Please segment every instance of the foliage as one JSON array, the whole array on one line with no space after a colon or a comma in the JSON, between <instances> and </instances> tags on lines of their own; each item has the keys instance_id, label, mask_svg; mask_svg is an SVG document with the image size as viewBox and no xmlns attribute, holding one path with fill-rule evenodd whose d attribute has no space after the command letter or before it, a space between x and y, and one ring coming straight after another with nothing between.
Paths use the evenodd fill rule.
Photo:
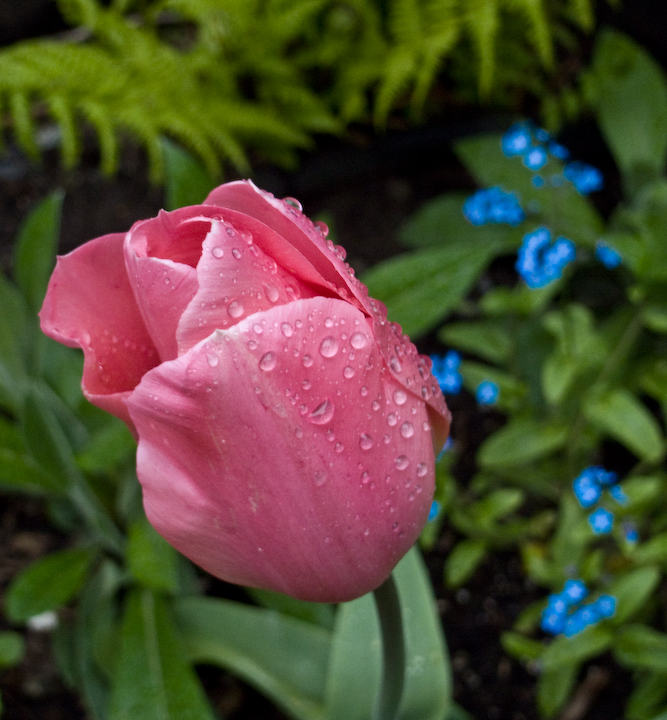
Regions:
<instances>
[{"instance_id":1,"label":"foliage","mask_svg":"<svg viewBox=\"0 0 667 720\"><path fill-rule=\"evenodd\" d=\"M500 391L492 411L504 415L503 426L486 438L476 453L477 471L467 488L459 485L453 471L458 455L472 450L461 445L454 417L454 444L438 463L437 515L422 539L432 544L444 519L460 538L446 560L445 581L451 588L464 584L492 551L515 547L521 555L525 577L544 589L544 599L528 607L501 640L506 653L540 671L537 695L540 712L548 718L558 713L571 693L584 663L606 651L633 674L635 685L623 715L631 720L649 720L667 709L667 634L663 588L667 571L667 477L664 468L667 403L667 180L665 173L667 126L667 82L654 60L624 35L608 30L600 35L586 83L596 116L622 178L626 198L605 222L586 195L597 183L596 173L563 172L563 148L545 133L527 125L532 151L543 142L553 150L531 170L528 155L507 151L515 129L501 141L501 136L470 137L455 145L459 157L480 185L501 187L490 196L504 201L513 192L527 215L521 224L492 223L476 226L463 217L464 197L450 194L431 201L404 226L401 237L413 250L369 271L364 278L372 293L388 305L390 314L411 335L433 331L449 352L436 371L446 370L452 388L458 372L472 394L484 380L494 382ZM594 624L561 627L566 615L553 614L567 580L582 579L593 597L601 597L607 617L582 604ZM528 258L526 247L542 248L542 262L548 262L549 243L543 229L576 247L576 259L533 283L527 273L538 256ZM493 273L476 282L493 258L506 265L519 249L515 285L494 284ZM480 196L465 210L478 219ZM548 616L558 637L547 640Z\"/></svg>"},{"instance_id":2,"label":"foliage","mask_svg":"<svg viewBox=\"0 0 667 720\"><path fill-rule=\"evenodd\" d=\"M209 0L116 0L109 5L98 0L57 0L61 13L76 29L59 39L34 39L0 51L0 108L5 108L17 141L30 156L39 156L38 125L48 116L59 126L63 163L71 168L80 156L82 126L91 125L98 136L102 169L111 174L117 166L119 133L128 133L147 148L154 181L164 176L160 137L166 135L196 154L214 177L220 174L221 161L230 162L240 173L248 170L248 148L275 162L293 163L295 150L310 145L312 133L333 133L372 114L377 125L383 126L392 110L403 107L408 95L412 117L420 117L431 90L447 59L477 74L460 76L459 86L477 87L482 99L517 85L540 95L546 91L541 76L553 66L555 37L573 37L567 26L589 31L594 26L591 0L461 0Z\"/></svg>"}]
</instances>

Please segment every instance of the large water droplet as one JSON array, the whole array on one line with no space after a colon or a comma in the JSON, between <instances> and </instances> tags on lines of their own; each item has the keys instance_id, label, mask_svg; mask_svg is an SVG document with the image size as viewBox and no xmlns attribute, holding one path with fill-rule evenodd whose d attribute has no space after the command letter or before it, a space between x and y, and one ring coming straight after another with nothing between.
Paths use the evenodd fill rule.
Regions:
<instances>
[{"instance_id":1,"label":"large water droplet","mask_svg":"<svg viewBox=\"0 0 667 720\"><path fill-rule=\"evenodd\" d=\"M355 372L354 368L350 366L346 366L343 371L343 374L345 378L350 379L354 376Z\"/></svg>"},{"instance_id":2,"label":"large water droplet","mask_svg":"<svg viewBox=\"0 0 667 720\"><path fill-rule=\"evenodd\" d=\"M409 465L409 461L408 457L404 455L401 455L395 459L395 465L397 469L402 470L406 469Z\"/></svg>"},{"instance_id":3,"label":"large water droplet","mask_svg":"<svg viewBox=\"0 0 667 720\"><path fill-rule=\"evenodd\" d=\"M337 453L339 453L343 452L344 448L344 445L341 443L339 442L338 441L334 447L334 451Z\"/></svg>"},{"instance_id":4,"label":"large water droplet","mask_svg":"<svg viewBox=\"0 0 667 720\"><path fill-rule=\"evenodd\" d=\"M210 353L207 353L207 361L210 367L215 367L217 366L219 362L219 358L217 354L212 352L208 352Z\"/></svg>"},{"instance_id":5,"label":"large water droplet","mask_svg":"<svg viewBox=\"0 0 667 720\"><path fill-rule=\"evenodd\" d=\"M302 204L296 198L290 197L285 197L284 199L283 197L283 202L295 208L299 211L303 210Z\"/></svg>"},{"instance_id":6,"label":"large water droplet","mask_svg":"<svg viewBox=\"0 0 667 720\"><path fill-rule=\"evenodd\" d=\"M405 422L400 426L400 431L401 435L405 438L411 438L414 434L414 426L409 422Z\"/></svg>"},{"instance_id":7,"label":"large water droplet","mask_svg":"<svg viewBox=\"0 0 667 720\"><path fill-rule=\"evenodd\" d=\"M312 366L314 362L313 358L309 355L307 354L303 356L302 363L307 368Z\"/></svg>"},{"instance_id":8,"label":"large water droplet","mask_svg":"<svg viewBox=\"0 0 667 720\"><path fill-rule=\"evenodd\" d=\"M263 355L259 362L259 366L261 370L267 371L271 371L276 367L277 363L277 357L275 353L269 351Z\"/></svg>"},{"instance_id":9,"label":"large water droplet","mask_svg":"<svg viewBox=\"0 0 667 720\"><path fill-rule=\"evenodd\" d=\"M263 328L261 324L259 323L254 323L252 327L253 331L258 335L263 333Z\"/></svg>"},{"instance_id":10,"label":"large water droplet","mask_svg":"<svg viewBox=\"0 0 667 720\"><path fill-rule=\"evenodd\" d=\"M333 403L328 397L318 405L309 416L308 419L312 424L321 425L328 423L333 417L335 408Z\"/></svg>"},{"instance_id":11,"label":"large water droplet","mask_svg":"<svg viewBox=\"0 0 667 720\"><path fill-rule=\"evenodd\" d=\"M373 438L369 435L365 433L361 433L359 444L362 450L367 450L371 449L374 443Z\"/></svg>"},{"instance_id":12,"label":"large water droplet","mask_svg":"<svg viewBox=\"0 0 667 720\"><path fill-rule=\"evenodd\" d=\"M328 317L326 319L325 317L324 323L325 327L329 328L333 327L334 323L334 321L332 318Z\"/></svg>"},{"instance_id":13,"label":"large water droplet","mask_svg":"<svg viewBox=\"0 0 667 720\"><path fill-rule=\"evenodd\" d=\"M288 322L283 322L280 327L281 327L281 331L284 336L286 337L290 337L293 335L294 329L293 331L293 326Z\"/></svg>"},{"instance_id":14,"label":"large water droplet","mask_svg":"<svg viewBox=\"0 0 667 720\"><path fill-rule=\"evenodd\" d=\"M350 338L350 342L353 348L357 349L361 349L365 347L367 343L368 339L364 333L359 332L355 332Z\"/></svg>"},{"instance_id":15,"label":"large water droplet","mask_svg":"<svg viewBox=\"0 0 667 720\"><path fill-rule=\"evenodd\" d=\"M392 427L396 425L398 421L398 416L394 413L389 413L387 416L386 421L388 425Z\"/></svg>"},{"instance_id":16,"label":"large water droplet","mask_svg":"<svg viewBox=\"0 0 667 720\"><path fill-rule=\"evenodd\" d=\"M329 229L326 223L320 220L316 220L314 223L315 228L326 238L329 232Z\"/></svg>"},{"instance_id":17,"label":"large water droplet","mask_svg":"<svg viewBox=\"0 0 667 720\"><path fill-rule=\"evenodd\" d=\"M322 341L319 348L319 352L323 357L328 358L334 357L338 353L339 344L337 340L332 336L326 336Z\"/></svg>"},{"instance_id":18,"label":"large water droplet","mask_svg":"<svg viewBox=\"0 0 667 720\"><path fill-rule=\"evenodd\" d=\"M407 393L401 389L397 389L393 394L393 398L395 403L400 406L404 404L407 400Z\"/></svg>"},{"instance_id":19,"label":"large water droplet","mask_svg":"<svg viewBox=\"0 0 667 720\"><path fill-rule=\"evenodd\" d=\"M216 246L212 248L211 253L214 257L218 259L223 257L224 253L224 248L220 246Z\"/></svg>"},{"instance_id":20,"label":"large water droplet","mask_svg":"<svg viewBox=\"0 0 667 720\"><path fill-rule=\"evenodd\" d=\"M241 251L236 248L233 248L231 252L234 258L238 260L241 256Z\"/></svg>"},{"instance_id":21,"label":"large water droplet","mask_svg":"<svg viewBox=\"0 0 667 720\"><path fill-rule=\"evenodd\" d=\"M389 364L391 368L394 372L399 373L402 371L402 366L397 357L393 355L390 359Z\"/></svg>"},{"instance_id":22,"label":"large water droplet","mask_svg":"<svg viewBox=\"0 0 667 720\"><path fill-rule=\"evenodd\" d=\"M239 301L234 300L227 307L227 311L231 317L235 318L239 318L244 313L244 309L243 304Z\"/></svg>"},{"instance_id":23,"label":"large water droplet","mask_svg":"<svg viewBox=\"0 0 667 720\"><path fill-rule=\"evenodd\" d=\"M419 463L417 466L416 473L417 477L423 477L427 474L428 470L426 463Z\"/></svg>"},{"instance_id":24,"label":"large water droplet","mask_svg":"<svg viewBox=\"0 0 667 720\"><path fill-rule=\"evenodd\" d=\"M274 303L278 301L279 297L279 290L273 285L264 285L264 291L267 298L269 302Z\"/></svg>"}]
</instances>

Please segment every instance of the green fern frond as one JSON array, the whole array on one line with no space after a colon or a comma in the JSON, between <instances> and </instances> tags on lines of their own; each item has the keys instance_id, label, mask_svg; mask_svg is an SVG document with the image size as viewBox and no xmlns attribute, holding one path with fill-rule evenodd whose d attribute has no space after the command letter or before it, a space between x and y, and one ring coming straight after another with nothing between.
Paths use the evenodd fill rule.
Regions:
<instances>
[{"instance_id":1,"label":"green fern frond","mask_svg":"<svg viewBox=\"0 0 667 720\"><path fill-rule=\"evenodd\" d=\"M568 9L575 22L585 31L591 31L594 24L594 18L590 0L569 0Z\"/></svg>"},{"instance_id":2,"label":"green fern frond","mask_svg":"<svg viewBox=\"0 0 667 720\"><path fill-rule=\"evenodd\" d=\"M417 0L393 0L389 7L388 16L388 28L391 38L399 45L415 45L421 41L423 28L421 22L422 12L422 8Z\"/></svg>"},{"instance_id":3,"label":"green fern frond","mask_svg":"<svg viewBox=\"0 0 667 720\"><path fill-rule=\"evenodd\" d=\"M374 117L375 125L382 128L391 108L399 94L406 90L415 73L416 65L414 52L410 47L400 46L395 49L387 60L386 65L385 75L378 91L375 106Z\"/></svg>"},{"instance_id":4,"label":"green fern frond","mask_svg":"<svg viewBox=\"0 0 667 720\"><path fill-rule=\"evenodd\" d=\"M84 116L91 124L95 129L97 134L101 158L101 165L103 173L109 176L116 172L118 157L118 142L114 128L114 124L109 115L105 106L93 100L87 99L83 99L80 103L80 108Z\"/></svg>"},{"instance_id":5,"label":"green fern frond","mask_svg":"<svg viewBox=\"0 0 667 720\"><path fill-rule=\"evenodd\" d=\"M36 142L35 135L35 129L30 110L30 103L26 93L20 92L13 92L9 97L9 106L18 143L30 157L37 159L40 155L39 149Z\"/></svg>"},{"instance_id":6,"label":"green fern frond","mask_svg":"<svg viewBox=\"0 0 667 720\"><path fill-rule=\"evenodd\" d=\"M492 88L493 81L495 54L495 43L499 22L497 0L468 0L468 6L465 20L467 28L474 42L479 61L478 85L480 96L484 98L488 97Z\"/></svg>"},{"instance_id":7,"label":"green fern frond","mask_svg":"<svg viewBox=\"0 0 667 720\"><path fill-rule=\"evenodd\" d=\"M47 101L51 115L60 128L61 138L61 147L63 163L66 168L72 168L76 163L80 154L80 146L74 114L73 110L65 97L58 94L48 96Z\"/></svg>"},{"instance_id":8,"label":"green fern frond","mask_svg":"<svg viewBox=\"0 0 667 720\"><path fill-rule=\"evenodd\" d=\"M553 63L553 46L550 27L543 6L543 0L507 0L508 8L514 9L518 12L522 13L527 19L530 28L528 36L537 51L542 62L545 67L551 67ZM575 2L581 2L581 0L575 0Z\"/></svg>"}]
</instances>

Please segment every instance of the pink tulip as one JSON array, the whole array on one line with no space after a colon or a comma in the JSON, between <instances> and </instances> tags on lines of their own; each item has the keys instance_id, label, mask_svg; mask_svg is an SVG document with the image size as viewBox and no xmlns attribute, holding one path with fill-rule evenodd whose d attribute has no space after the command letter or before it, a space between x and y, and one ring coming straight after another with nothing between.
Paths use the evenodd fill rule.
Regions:
<instances>
[{"instance_id":1,"label":"pink tulip","mask_svg":"<svg viewBox=\"0 0 667 720\"><path fill-rule=\"evenodd\" d=\"M312 223L291 200L279 200L246 181L218 186L202 205L187 207L136 223L128 233L98 237L58 260L40 316L45 334L84 351L83 392L90 401L124 420L138 439L137 469L149 521L172 545L203 568L226 581L279 591L305 600L332 602L351 600L379 586L417 538L427 518L434 489L434 454L447 438L450 416L427 358L420 356L397 324L387 322L385 305L371 298L344 260L345 252L326 239L326 228Z\"/></svg>"}]
</instances>

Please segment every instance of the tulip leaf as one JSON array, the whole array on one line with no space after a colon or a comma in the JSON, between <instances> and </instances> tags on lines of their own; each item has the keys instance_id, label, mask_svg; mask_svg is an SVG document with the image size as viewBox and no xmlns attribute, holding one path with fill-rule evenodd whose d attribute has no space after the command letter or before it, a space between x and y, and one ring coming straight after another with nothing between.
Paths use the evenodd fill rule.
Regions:
<instances>
[{"instance_id":1,"label":"tulip leaf","mask_svg":"<svg viewBox=\"0 0 667 720\"><path fill-rule=\"evenodd\" d=\"M188 656L192 662L206 662L228 669L243 678L299 720L313 720L321 717L331 633L311 623L284 616L275 611L245 605L227 600L201 597L176 598L171 605Z\"/></svg>"},{"instance_id":2,"label":"tulip leaf","mask_svg":"<svg viewBox=\"0 0 667 720\"><path fill-rule=\"evenodd\" d=\"M64 192L58 189L40 203L25 219L19 232L14 251L14 272L17 283L33 311L39 310L45 295L49 279L55 263L55 257L60 229L60 221Z\"/></svg>"},{"instance_id":3,"label":"tulip leaf","mask_svg":"<svg viewBox=\"0 0 667 720\"><path fill-rule=\"evenodd\" d=\"M335 614L335 607L329 604L303 601L281 593L253 588L246 588L247 592L257 604L289 616L318 625L328 630L333 629Z\"/></svg>"},{"instance_id":4,"label":"tulip leaf","mask_svg":"<svg viewBox=\"0 0 667 720\"><path fill-rule=\"evenodd\" d=\"M658 424L645 406L631 393L623 389L614 389L601 394L593 394L586 397L583 403L583 412L587 419L597 427L622 443L631 451L643 460L652 463L658 463L664 454L664 440Z\"/></svg>"},{"instance_id":5,"label":"tulip leaf","mask_svg":"<svg viewBox=\"0 0 667 720\"><path fill-rule=\"evenodd\" d=\"M191 154L175 143L163 137L161 141L166 170L166 210L172 210L187 206L201 204L215 185L208 172Z\"/></svg>"},{"instance_id":6,"label":"tulip leaf","mask_svg":"<svg viewBox=\"0 0 667 720\"><path fill-rule=\"evenodd\" d=\"M55 610L68 602L82 586L95 553L92 548L73 548L42 557L20 573L11 583L7 596L6 606L8 618L16 622L22 622L33 616L49 610Z\"/></svg>"},{"instance_id":7,"label":"tulip leaf","mask_svg":"<svg viewBox=\"0 0 667 720\"><path fill-rule=\"evenodd\" d=\"M174 592L178 584L177 569L178 557L175 550L153 528L145 517L141 517L131 526L126 550L128 566L130 571L136 580L147 587L157 591Z\"/></svg>"},{"instance_id":8,"label":"tulip leaf","mask_svg":"<svg viewBox=\"0 0 667 720\"><path fill-rule=\"evenodd\" d=\"M403 694L395 720L440 720L447 715L451 707L451 672L440 620L433 598L432 590L425 567L418 550L414 547L401 561L394 570L400 601L404 632L406 667ZM325 720L367 720L371 715L379 691L381 675L381 642L377 614L370 594L340 607L334 631L327 683Z\"/></svg>"},{"instance_id":9,"label":"tulip leaf","mask_svg":"<svg viewBox=\"0 0 667 720\"><path fill-rule=\"evenodd\" d=\"M214 720L214 714L194 671L187 659L164 600L147 589L132 590L127 597L121 637L120 651L113 680L109 714L111 720Z\"/></svg>"},{"instance_id":10,"label":"tulip leaf","mask_svg":"<svg viewBox=\"0 0 667 720\"><path fill-rule=\"evenodd\" d=\"M619 629L615 638L613 648L616 659L623 665L632 669L641 668L667 673L667 635L647 626L639 624L627 624Z\"/></svg>"},{"instance_id":11,"label":"tulip leaf","mask_svg":"<svg viewBox=\"0 0 667 720\"><path fill-rule=\"evenodd\" d=\"M506 247L499 241L481 241L473 243L450 245L443 248L421 250L384 261L365 273L362 279L367 285L371 295L384 302L388 307L390 319L402 325L404 331L413 338L422 335L456 307L491 259Z\"/></svg>"},{"instance_id":12,"label":"tulip leaf","mask_svg":"<svg viewBox=\"0 0 667 720\"><path fill-rule=\"evenodd\" d=\"M512 420L506 425L487 439L482 445L478 454L478 459L482 467L517 466L536 460L557 450L564 446L568 433L567 427L562 425L540 423L531 418L518 418Z\"/></svg>"}]
</instances>

